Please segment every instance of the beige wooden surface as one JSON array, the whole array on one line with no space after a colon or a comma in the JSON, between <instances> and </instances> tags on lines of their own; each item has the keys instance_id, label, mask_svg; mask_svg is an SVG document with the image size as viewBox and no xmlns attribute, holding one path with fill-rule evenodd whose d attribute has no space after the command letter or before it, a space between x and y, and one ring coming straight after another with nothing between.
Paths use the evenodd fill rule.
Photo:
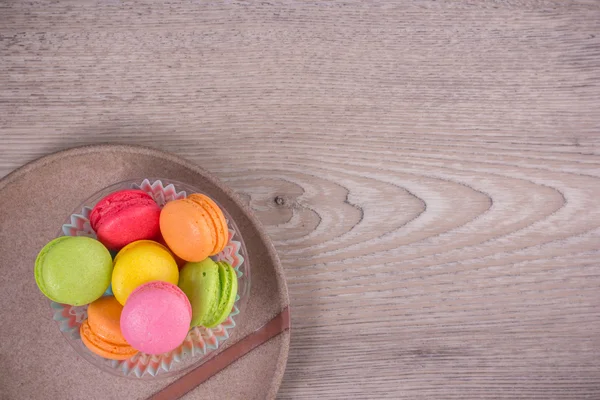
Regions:
<instances>
[{"instance_id":1,"label":"beige wooden surface","mask_svg":"<svg viewBox=\"0 0 600 400\"><path fill-rule=\"evenodd\" d=\"M286 270L293 310L293 335L287 371L280 392L280 399L428 398L451 399L516 398L563 399L600 398L600 7L599 1L519 1L211 2L31 1L0 1L0 176L44 154L76 145L105 142L149 145L172 151L216 173L248 201L273 238Z\"/></svg>"}]
</instances>

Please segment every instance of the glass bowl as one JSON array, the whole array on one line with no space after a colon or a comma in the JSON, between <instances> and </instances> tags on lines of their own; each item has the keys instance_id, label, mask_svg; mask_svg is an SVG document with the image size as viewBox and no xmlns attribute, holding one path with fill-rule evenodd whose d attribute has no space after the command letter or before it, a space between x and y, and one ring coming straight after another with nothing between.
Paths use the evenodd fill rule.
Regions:
<instances>
[{"instance_id":1,"label":"glass bowl","mask_svg":"<svg viewBox=\"0 0 600 400\"><path fill-rule=\"evenodd\" d=\"M183 343L173 351L159 355L149 355L141 352L126 360L108 360L97 355L88 350L81 340L79 330L81 324L87 317L87 306L71 306L50 301L53 318L57 323L62 334L79 355L100 369L114 375L138 379L166 378L183 372L202 364L229 336L236 324L234 319L244 310L250 291L250 268L245 245L235 222L225 209L219 205L225 215L229 231L229 239L224 251L212 257L215 261L222 260L228 261L237 272L239 288L233 310L223 323L214 328L195 327L191 329ZM59 236L85 236L96 238L96 233L90 228L89 215L95 204L105 196L117 190L130 189L140 189L150 194L161 207L169 201L186 197L187 193L205 193L200 189L184 183L168 179L151 178L124 181L105 188L91 196L75 209L62 227ZM111 294L110 287L105 294Z\"/></svg>"}]
</instances>

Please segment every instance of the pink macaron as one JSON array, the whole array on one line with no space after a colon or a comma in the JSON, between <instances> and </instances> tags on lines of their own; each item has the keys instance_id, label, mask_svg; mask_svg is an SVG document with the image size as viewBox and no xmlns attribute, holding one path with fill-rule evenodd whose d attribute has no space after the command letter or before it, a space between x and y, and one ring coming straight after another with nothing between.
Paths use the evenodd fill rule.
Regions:
<instances>
[{"instance_id":1,"label":"pink macaron","mask_svg":"<svg viewBox=\"0 0 600 400\"><path fill-rule=\"evenodd\" d=\"M122 333L125 339L133 348L148 354L161 354L177 348L185 339L189 330L192 316L192 308L186 295L176 285L161 281L152 281L138 287L130 295L121 314L120 325Z\"/></svg>"},{"instance_id":2,"label":"pink macaron","mask_svg":"<svg viewBox=\"0 0 600 400\"><path fill-rule=\"evenodd\" d=\"M140 190L122 190L110 194L99 201L90 214L90 223L92 228L97 234L98 240L111 250L117 250L134 241L148 239L157 239L160 235L160 208L150 195Z\"/></svg>"}]
</instances>

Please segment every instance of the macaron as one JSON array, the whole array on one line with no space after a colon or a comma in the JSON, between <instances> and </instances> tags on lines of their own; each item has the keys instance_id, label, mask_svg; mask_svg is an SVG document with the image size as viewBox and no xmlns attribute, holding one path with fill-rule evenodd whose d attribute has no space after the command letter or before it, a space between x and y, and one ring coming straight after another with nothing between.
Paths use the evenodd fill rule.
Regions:
<instances>
[{"instance_id":1,"label":"macaron","mask_svg":"<svg viewBox=\"0 0 600 400\"><path fill-rule=\"evenodd\" d=\"M202 194L191 194L186 198L168 202L163 208L160 215L160 229L163 237L169 248L178 256L187 261L196 262L202 261L209 256L217 254L223 250L228 240L228 229L224 214L215 202L207 196Z\"/></svg>"},{"instance_id":2,"label":"macaron","mask_svg":"<svg viewBox=\"0 0 600 400\"><path fill-rule=\"evenodd\" d=\"M87 310L88 318L84 320L80 327L80 335L83 343L89 350L98 355L105 358L115 360L122 360L127 359L135 355L138 351L128 344L123 335L120 328L120 322L123 306L112 296L104 296L90 304Z\"/></svg>"},{"instance_id":3,"label":"macaron","mask_svg":"<svg viewBox=\"0 0 600 400\"><path fill-rule=\"evenodd\" d=\"M122 305L125 305L130 294L138 287L150 281L164 281L177 285L179 277L179 270L175 260L169 250L162 245L156 242L148 240L141 240L129 244L119 251L114 260L114 270L112 276L112 290L115 297Z\"/></svg>"},{"instance_id":4,"label":"macaron","mask_svg":"<svg viewBox=\"0 0 600 400\"><path fill-rule=\"evenodd\" d=\"M183 343L189 330L192 313L191 305L187 297L176 285L161 281L153 281L138 287L131 294L121 313L120 326L124 337L129 344L140 351L149 354L160 354L171 351Z\"/></svg>"},{"instance_id":5,"label":"macaron","mask_svg":"<svg viewBox=\"0 0 600 400\"><path fill-rule=\"evenodd\" d=\"M35 279L39 288L44 295L55 302L77 306L88 304L101 297L110 284L113 270L112 258L106 247L97 240L87 237L76 237L65 236L54 239L44 246L36 258L35 267Z\"/></svg>"},{"instance_id":6,"label":"macaron","mask_svg":"<svg viewBox=\"0 0 600 400\"><path fill-rule=\"evenodd\" d=\"M96 233L99 241L111 250L117 250L134 241L146 239L154 239L158 237L160 232L159 220L161 209L149 194L141 190L123 190L109 194L98 202L90 214L90 223L92 228Z\"/></svg>"},{"instance_id":7,"label":"macaron","mask_svg":"<svg viewBox=\"0 0 600 400\"><path fill-rule=\"evenodd\" d=\"M215 262L208 258L200 262L187 263L180 273L179 286L188 297L192 306L192 326L203 326L209 328L215 327L224 321L231 312L236 298L238 287L237 275L234 269L228 263L223 261Z\"/></svg>"}]
</instances>

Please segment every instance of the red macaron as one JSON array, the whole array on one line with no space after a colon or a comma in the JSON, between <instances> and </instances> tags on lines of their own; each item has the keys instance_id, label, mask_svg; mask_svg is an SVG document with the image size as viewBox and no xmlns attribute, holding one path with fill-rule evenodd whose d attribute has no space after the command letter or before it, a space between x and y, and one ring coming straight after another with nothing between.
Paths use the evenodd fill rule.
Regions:
<instances>
[{"instance_id":1,"label":"red macaron","mask_svg":"<svg viewBox=\"0 0 600 400\"><path fill-rule=\"evenodd\" d=\"M147 239L152 240L160 237L160 208L150 195L140 190L121 190L113 193L105 197L98 202L90 214L90 222L92 229L96 232L98 240L111 250L117 250L134 241Z\"/></svg>"}]
</instances>

